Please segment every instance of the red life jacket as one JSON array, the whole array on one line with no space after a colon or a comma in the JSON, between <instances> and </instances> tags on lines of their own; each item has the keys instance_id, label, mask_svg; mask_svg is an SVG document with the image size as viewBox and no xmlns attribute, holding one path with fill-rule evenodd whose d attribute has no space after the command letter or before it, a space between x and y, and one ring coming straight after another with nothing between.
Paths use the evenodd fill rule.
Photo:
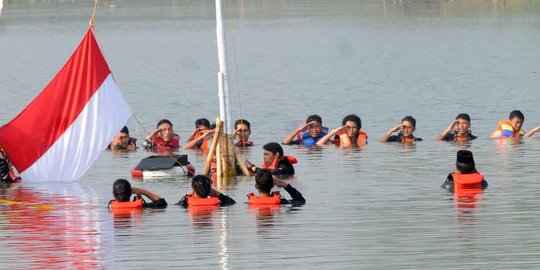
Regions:
<instances>
[{"instance_id":1,"label":"red life jacket","mask_svg":"<svg viewBox=\"0 0 540 270\"><path fill-rule=\"evenodd\" d=\"M192 195L189 195L185 198L187 199L188 206L192 207L195 206L216 206L220 205L220 202L218 198L216 197L202 198L198 198Z\"/></svg>"},{"instance_id":2,"label":"red life jacket","mask_svg":"<svg viewBox=\"0 0 540 270\"><path fill-rule=\"evenodd\" d=\"M142 208L143 206L143 200L139 197L135 197L135 200L133 201L121 202L114 200L110 201L109 204L109 208L112 210L129 209L133 209Z\"/></svg>"},{"instance_id":3,"label":"red life jacket","mask_svg":"<svg viewBox=\"0 0 540 270\"><path fill-rule=\"evenodd\" d=\"M280 160L282 160L282 158L277 158L279 159L274 159L274 160L271 165L267 165L263 160L261 167L261 168L266 169L273 170L277 168L278 167L277 165ZM284 158L287 158L291 164L295 164L297 163L297 159L293 156L284 156Z\"/></svg>"},{"instance_id":4,"label":"red life jacket","mask_svg":"<svg viewBox=\"0 0 540 270\"><path fill-rule=\"evenodd\" d=\"M180 139L179 135L175 134L173 134L171 141L167 142L164 141L161 137L157 137L153 139L152 144L153 149L157 151L170 150L176 150L181 147L180 146L179 139Z\"/></svg>"},{"instance_id":5,"label":"red life jacket","mask_svg":"<svg viewBox=\"0 0 540 270\"><path fill-rule=\"evenodd\" d=\"M482 187L482 181L484 180L484 176L479 173L463 174L452 173L452 175L454 183L454 191L458 190L458 193L460 190L467 189L481 189Z\"/></svg>"},{"instance_id":6,"label":"red life jacket","mask_svg":"<svg viewBox=\"0 0 540 270\"><path fill-rule=\"evenodd\" d=\"M348 147L352 146L352 142L350 137L348 136L346 132L343 132L343 133L339 135L339 139L340 147ZM367 144L367 137L368 139L367 133L366 133L362 131L358 131L358 134L356 144L358 146L363 146L363 145Z\"/></svg>"},{"instance_id":7,"label":"red life jacket","mask_svg":"<svg viewBox=\"0 0 540 270\"><path fill-rule=\"evenodd\" d=\"M251 205L280 205L281 203L281 196L279 192L274 192L268 197L259 197L255 195L253 194L255 193L250 193L246 196L248 196L248 203Z\"/></svg>"}]
</instances>

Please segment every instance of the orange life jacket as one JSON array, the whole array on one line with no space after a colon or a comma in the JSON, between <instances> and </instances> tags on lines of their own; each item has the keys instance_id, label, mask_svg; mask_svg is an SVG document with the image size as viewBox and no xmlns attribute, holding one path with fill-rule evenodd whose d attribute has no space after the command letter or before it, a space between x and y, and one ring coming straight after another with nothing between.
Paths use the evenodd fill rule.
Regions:
<instances>
[{"instance_id":1,"label":"orange life jacket","mask_svg":"<svg viewBox=\"0 0 540 270\"><path fill-rule=\"evenodd\" d=\"M248 196L248 203L251 205L280 205L281 203L281 196L279 192L274 192L268 197L259 197L255 195L253 194L255 193L250 193L246 196Z\"/></svg>"},{"instance_id":2,"label":"orange life jacket","mask_svg":"<svg viewBox=\"0 0 540 270\"><path fill-rule=\"evenodd\" d=\"M267 165L263 160L261 167L261 168L266 169L273 170L277 168L278 167L277 165L280 160L282 160L282 158L277 158L279 159L274 159L274 160L271 165ZM297 159L293 156L284 156L284 158L287 158L291 164L295 164L297 163Z\"/></svg>"},{"instance_id":3,"label":"orange life jacket","mask_svg":"<svg viewBox=\"0 0 540 270\"><path fill-rule=\"evenodd\" d=\"M469 136L464 137L460 137L456 134L455 133L454 139L455 141L460 142L468 142L470 138L469 137Z\"/></svg>"},{"instance_id":4,"label":"orange life jacket","mask_svg":"<svg viewBox=\"0 0 540 270\"><path fill-rule=\"evenodd\" d=\"M519 131L515 131L512 126L510 121L508 120L503 120L505 121L500 121L498 126L495 131L494 130L491 134L491 138L517 138L522 137L524 136L524 132L521 128Z\"/></svg>"},{"instance_id":5,"label":"orange life jacket","mask_svg":"<svg viewBox=\"0 0 540 270\"><path fill-rule=\"evenodd\" d=\"M189 206L216 206L220 205L220 202L218 198L216 197L202 198L198 198L192 195L190 195L186 197L188 205Z\"/></svg>"},{"instance_id":6,"label":"orange life jacket","mask_svg":"<svg viewBox=\"0 0 540 270\"><path fill-rule=\"evenodd\" d=\"M454 183L454 192L455 190L470 189L481 189L482 187L482 181L484 180L484 176L479 173L464 174L460 174L454 173L452 175Z\"/></svg>"},{"instance_id":7,"label":"orange life jacket","mask_svg":"<svg viewBox=\"0 0 540 270\"><path fill-rule=\"evenodd\" d=\"M121 202L115 200L111 200L109 203L109 207L111 210L128 209L133 209L142 208L143 206L143 200L139 197L135 197L135 200L133 201Z\"/></svg>"},{"instance_id":8,"label":"orange life jacket","mask_svg":"<svg viewBox=\"0 0 540 270\"><path fill-rule=\"evenodd\" d=\"M195 140L201 137L203 137L207 135L210 130L203 130L196 133L193 138ZM203 139L200 143L201 143L199 147L202 150L207 150L208 148L208 141L207 139Z\"/></svg>"},{"instance_id":9,"label":"orange life jacket","mask_svg":"<svg viewBox=\"0 0 540 270\"><path fill-rule=\"evenodd\" d=\"M452 176L454 180L454 199L456 203L456 208L466 209L473 208L477 207L482 195L483 191L482 186L482 182L484 178L481 174L477 173L467 174L457 174L453 173Z\"/></svg>"},{"instance_id":10,"label":"orange life jacket","mask_svg":"<svg viewBox=\"0 0 540 270\"><path fill-rule=\"evenodd\" d=\"M202 215L203 216L211 214L219 210L220 206L218 205L213 205L209 206L192 206L187 208L188 212L194 217L200 216Z\"/></svg>"},{"instance_id":11,"label":"orange life jacket","mask_svg":"<svg viewBox=\"0 0 540 270\"><path fill-rule=\"evenodd\" d=\"M343 133L339 135L340 145L340 147L347 147L352 146L352 142L350 137L348 136L346 132L343 132ZM367 144L367 137L368 139L367 133L366 133L362 131L358 131L358 134L356 144L357 146L361 146Z\"/></svg>"},{"instance_id":12,"label":"orange life jacket","mask_svg":"<svg viewBox=\"0 0 540 270\"><path fill-rule=\"evenodd\" d=\"M414 136L411 138L401 137L402 142L416 142L416 138Z\"/></svg>"}]
</instances>

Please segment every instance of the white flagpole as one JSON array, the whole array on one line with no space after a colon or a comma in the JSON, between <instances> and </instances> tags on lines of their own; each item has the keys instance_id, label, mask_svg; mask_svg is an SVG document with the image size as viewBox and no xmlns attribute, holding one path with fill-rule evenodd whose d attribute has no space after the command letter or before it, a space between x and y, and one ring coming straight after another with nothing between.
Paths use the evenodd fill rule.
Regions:
<instances>
[{"instance_id":1,"label":"white flagpole","mask_svg":"<svg viewBox=\"0 0 540 270\"><path fill-rule=\"evenodd\" d=\"M224 122L224 126L225 134L233 134L232 122L231 117L230 107L229 86L227 68L226 42L224 29L223 24L222 0L216 0L216 32L217 38L218 58L219 62L218 83L219 88L218 93L220 108L220 119Z\"/></svg>"}]
</instances>

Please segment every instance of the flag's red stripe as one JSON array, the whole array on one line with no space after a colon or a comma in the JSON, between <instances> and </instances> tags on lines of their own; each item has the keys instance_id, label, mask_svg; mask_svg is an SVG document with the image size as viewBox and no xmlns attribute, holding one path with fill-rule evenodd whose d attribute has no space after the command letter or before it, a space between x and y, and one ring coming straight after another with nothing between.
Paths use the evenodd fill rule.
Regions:
<instances>
[{"instance_id":1,"label":"flag's red stripe","mask_svg":"<svg viewBox=\"0 0 540 270\"><path fill-rule=\"evenodd\" d=\"M0 129L0 144L4 147L15 167L21 172L25 170L41 157L73 123L85 106L107 77L110 71L95 39L91 28L86 35L74 53L52 81L47 86L17 117Z\"/></svg>"}]
</instances>

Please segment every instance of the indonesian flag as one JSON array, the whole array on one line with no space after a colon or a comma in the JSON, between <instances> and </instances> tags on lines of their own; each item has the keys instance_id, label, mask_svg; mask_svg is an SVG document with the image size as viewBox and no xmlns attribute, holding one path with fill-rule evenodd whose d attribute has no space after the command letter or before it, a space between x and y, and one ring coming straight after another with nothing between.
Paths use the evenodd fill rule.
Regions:
<instances>
[{"instance_id":1,"label":"indonesian flag","mask_svg":"<svg viewBox=\"0 0 540 270\"><path fill-rule=\"evenodd\" d=\"M23 181L33 182L54 181L77 181L93 163L126 123L132 114L130 109L114 80L107 63L95 39L92 28L90 28L80 44L68 61L46 88L13 120L0 128L0 143L14 166L19 172Z\"/></svg>"}]
</instances>

